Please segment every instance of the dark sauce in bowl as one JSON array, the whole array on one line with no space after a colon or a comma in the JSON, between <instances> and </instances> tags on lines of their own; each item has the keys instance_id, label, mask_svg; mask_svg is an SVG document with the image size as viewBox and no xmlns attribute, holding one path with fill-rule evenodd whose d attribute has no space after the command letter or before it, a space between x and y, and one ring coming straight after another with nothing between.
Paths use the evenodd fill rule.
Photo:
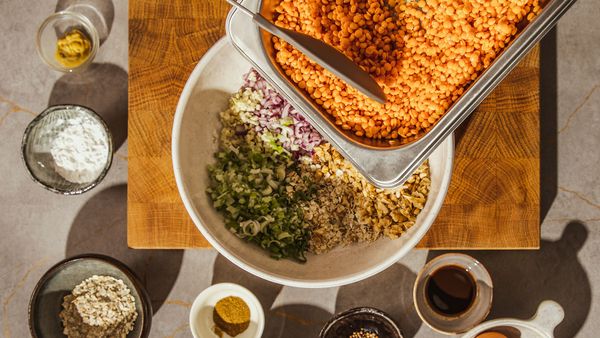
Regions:
<instances>
[{"instance_id":1,"label":"dark sauce in bowl","mask_svg":"<svg viewBox=\"0 0 600 338\"><path fill-rule=\"evenodd\" d=\"M453 265L449 265L440 268L433 272L426 282L425 290L427 302L432 309L440 315L453 317L458 316L468 311L472 305L476 296L476 283L472 275L466 271L463 267Z\"/></svg>"}]
</instances>

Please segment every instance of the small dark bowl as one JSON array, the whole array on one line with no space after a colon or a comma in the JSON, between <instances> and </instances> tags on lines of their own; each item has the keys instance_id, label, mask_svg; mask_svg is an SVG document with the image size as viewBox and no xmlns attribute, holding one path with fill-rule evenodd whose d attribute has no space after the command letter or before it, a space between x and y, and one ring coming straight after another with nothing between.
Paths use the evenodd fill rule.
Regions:
<instances>
[{"instance_id":1,"label":"small dark bowl","mask_svg":"<svg viewBox=\"0 0 600 338\"><path fill-rule=\"evenodd\" d=\"M399 328L387 314L380 310L369 307L360 307L351 309L336 315L328 321L321 331L319 337L322 338L332 338L349 337L355 332L363 330L377 334L380 338L401 338L403 337Z\"/></svg>"},{"instance_id":2,"label":"small dark bowl","mask_svg":"<svg viewBox=\"0 0 600 338\"><path fill-rule=\"evenodd\" d=\"M75 286L84 280L95 275L106 275L122 280L130 290L134 298L138 315L133 329L126 338L144 338L149 336L152 318L152 310L150 298L139 280L131 270L122 263L111 257L95 254L87 254L66 259L56 264L45 273L36 285L32 294L29 305L29 322L30 332L33 338L52 337L65 337L61 320L58 315L62 309L63 298L71 292Z\"/></svg>"}]
</instances>

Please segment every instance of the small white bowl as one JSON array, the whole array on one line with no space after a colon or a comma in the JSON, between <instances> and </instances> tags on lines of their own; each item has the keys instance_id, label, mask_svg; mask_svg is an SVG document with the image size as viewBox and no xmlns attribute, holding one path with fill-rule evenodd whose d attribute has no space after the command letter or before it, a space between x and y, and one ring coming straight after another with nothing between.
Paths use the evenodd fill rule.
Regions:
<instances>
[{"instance_id":1,"label":"small white bowl","mask_svg":"<svg viewBox=\"0 0 600 338\"><path fill-rule=\"evenodd\" d=\"M559 304L553 301L547 300L539 304L536 314L530 320L524 320L509 318L496 319L482 323L465 334L462 338L474 338L478 335L487 331L497 331L501 332L501 329L511 328L520 332L520 337L527 338L554 338L554 329L561 323L564 318L564 310Z\"/></svg>"},{"instance_id":2,"label":"small white bowl","mask_svg":"<svg viewBox=\"0 0 600 338\"><path fill-rule=\"evenodd\" d=\"M235 337L238 338L260 338L264 329L265 319L263 309L259 301L253 293L247 289L239 285L231 283L221 283L210 286L199 294L193 303L190 311L189 322L190 328L194 338L211 338L218 337L214 332L213 309L217 302L222 299L229 296L235 296L244 300L250 309L250 325L245 331ZM222 337L229 337L226 333Z\"/></svg>"}]
</instances>

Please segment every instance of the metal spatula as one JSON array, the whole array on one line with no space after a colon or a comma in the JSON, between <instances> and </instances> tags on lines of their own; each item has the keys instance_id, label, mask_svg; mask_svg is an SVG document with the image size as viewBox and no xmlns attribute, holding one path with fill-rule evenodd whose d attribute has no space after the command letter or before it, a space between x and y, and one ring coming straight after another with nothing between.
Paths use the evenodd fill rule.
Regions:
<instances>
[{"instance_id":1,"label":"metal spatula","mask_svg":"<svg viewBox=\"0 0 600 338\"><path fill-rule=\"evenodd\" d=\"M244 13L250 16L257 25L268 32L284 40L306 55L318 64L343 80L370 98L380 103L386 103L386 97L382 89L372 77L355 63L335 48L319 40L304 34L276 26L258 13L254 13L239 3L235 0L226 0L227 2L236 7Z\"/></svg>"}]
</instances>

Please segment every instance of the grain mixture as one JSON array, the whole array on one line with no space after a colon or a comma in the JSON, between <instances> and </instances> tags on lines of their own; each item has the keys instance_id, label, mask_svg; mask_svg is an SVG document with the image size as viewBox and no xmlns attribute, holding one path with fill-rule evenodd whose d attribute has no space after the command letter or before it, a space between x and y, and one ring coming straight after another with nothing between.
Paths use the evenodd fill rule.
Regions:
<instances>
[{"instance_id":1,"label":"grain mixture","mask_svg":"<svg viewBox=\"0 0 600 338\"><path fill-rule=\"evenodd\" d=\"M424 163L403 186L393 191L378 189L371 184L306 122L300 115L255 72L251 71L246 77L243 87L231 97L229 108L220 114L221 127L216 163L208 168L211 182L208 192L216 209L224 216L225 226L233 233L246 241L259 245L275 258L292 258L305 262L305 250L319 255L336 247L361 242L372 242L382 237L397 238L415 223L416 218L425 205L430 188L429 163Z\"/></svg>"},{"instance_id":2,"label":"grain mixture","mask_svg":"<svg viewBox=\"0 0 600 338\"><path fill-rule=\"evenodd\" d=\"M62 304L63 308L59 315L64 327L63 333L70 338L112 338L116 337L125 338L133 328L138 315L135 306L135 300L130 291L123 281L109 276L100 276L94 275L81 283L74 288L71 294L65 296Z\"/></svg>"},{"instance_id":3,"label":"grain mixture","mask_svg":"<svg viewBox=\"0 0 600 338\"><path fill-rule=\"evenodd\" d=\"M329 114L333 116L337 125L360 136L377 139L386 139L393 143L409 141L431 128L474 80L483 72L514 37L522 23L532 20L541 9L541 0L429 0L411 1L397 0L281 0L275 11L275 23L279 26L308 34L331 45L341 51L373 76L387 95L387 103L380 104L364 96L281 39L273 38L277 61L287 76Z\"/></svg>"},{"instance_id":4,"label":"grain mixture","mask_svg":"<svg viewBox=\"0 0 600 338\"><path fill-rule=\"evenodd\" d=\"M316 198L303 204L305 218L311 225L311 239L309 243L311 252L320 253L328 251L337 246L343 246L355 242L371 242L381 237L397 238L415 223L417 216L424 207L431 185L428 161L421 165L405 184L394 190L376 188L327 142L315 149L315 154L308 168L313 172L321 187Z\"/></svg>"}]
</instances>

